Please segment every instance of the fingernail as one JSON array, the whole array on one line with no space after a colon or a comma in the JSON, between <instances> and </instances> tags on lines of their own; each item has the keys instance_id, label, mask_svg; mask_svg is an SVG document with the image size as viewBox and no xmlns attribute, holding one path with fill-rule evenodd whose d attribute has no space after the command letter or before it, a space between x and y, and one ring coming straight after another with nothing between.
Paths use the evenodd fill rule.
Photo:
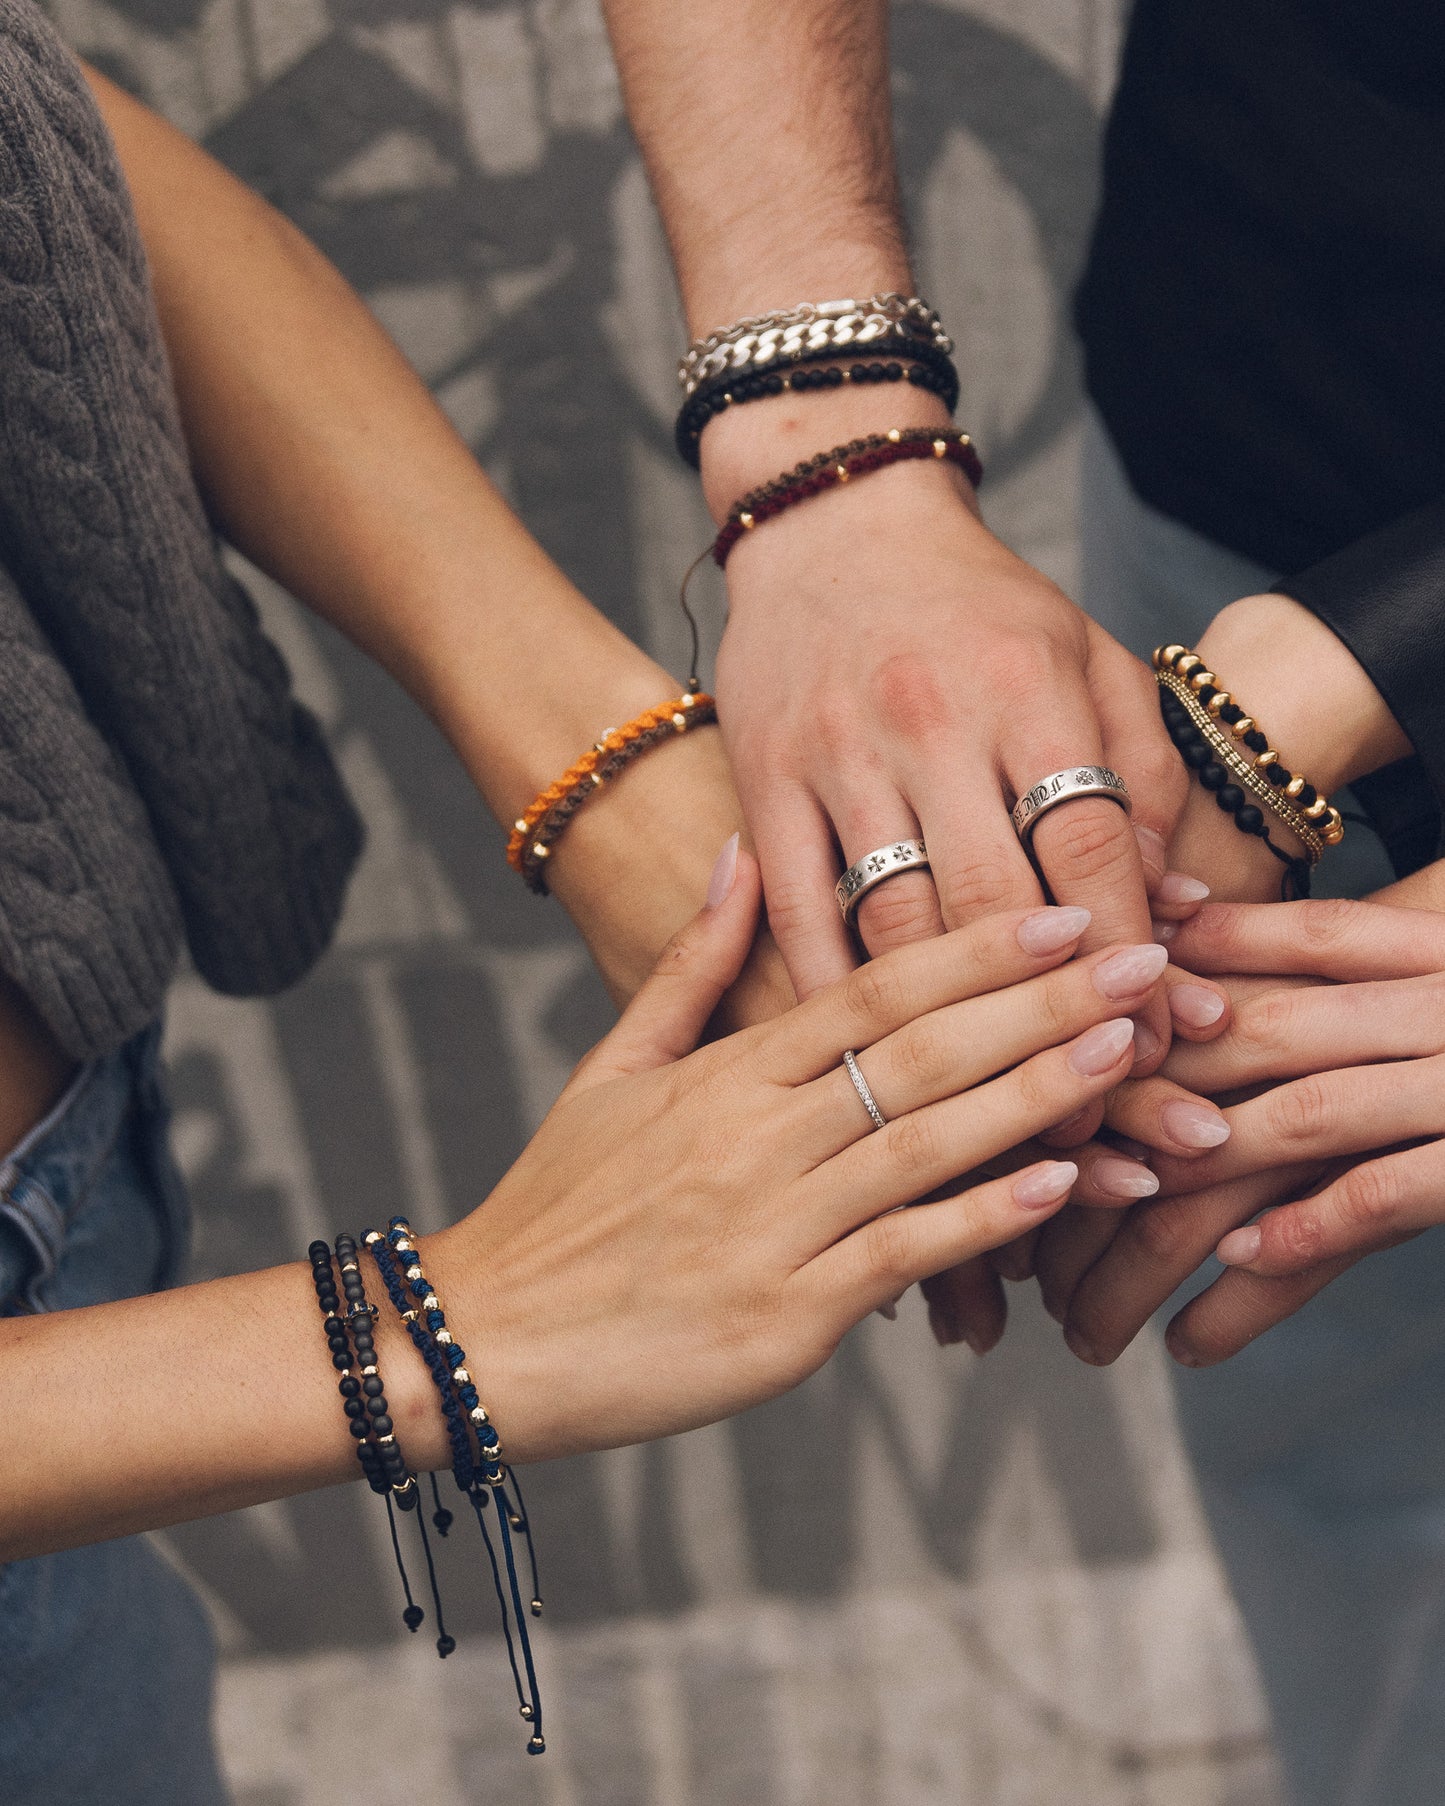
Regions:
<instances>
[{"instance_id":1,"label":"fingernail","mask_svg":"<svg viewBox=\"0 0 1445 1806\"><path fill-rule=\"evenodd\" d=\"M1192 1369L1201 1367L1203 1363L1183 1344L1170 1332L1166 1332L1165 1340L1167 1349L1172 1359L1181 1366Z\"/></svg>"},{"instance_id":2,"label":"fingernail","mask_svg":"<svg viewBox=\"0 0 1445 1806\"><path fill-rule=\"evenodd\" d=\"M1121 1018L1095 1026L1080 1037L1068 1055L1068 1064L1075 1073L1087 1077L1099 1076L1116 1066L1132 1043L1136 1025L1128 1018Z\"/></svg>"},{"instance_id":3,"label":"fingernail","mask_svg":"<svg viewBox=\"0 0 1445 1806\"><path fill-rule=\"evenodd\" d=\"M735 880L741 834L734 832L725 843L717 858L710 877L705 906L711 910L719 907L729 895Z\"/></svg>"},{"instance_id":4,"label":"fingernail","mask_svg":"<svg viewBox=\"0 0 1445 1806\"><path fill-rule=\"evenodd\" d=\"M1094 968L1092 977L1095 988L1103 997L1114 999L1135 996L1148 988L1162 973L1168 963L1167 949L1153 943L1145 943L1126 947L1110 955Z\"/></svg>"},{"instance_id":5,"label":"fingernail","mask_svg":"<svg viewBox=\"0 0 1445 1806\"><path fill-rule=\"evenodd\" d=\"M1225 1000L1218 992L1197 984L1181 984L1170 987L1168 995L1170 1011L1174 1018L1184 1025L1201 1029L1211 1026L1220 1019L1225 1009Z\"/></svg>"},{"instance_id":6,"label":"fingernail","mask_svg":"<svg viewBox=\"0 0 1445 1806\"><path fill-rule=\"evenodd\" d=\"M1261 1228L1251 1225L1232 1231L1221 1240L1216 1249L1217 1258L1225 1265L1240 1266L1248 1264L1258 1257L1262 1240Z\"/></svg>"},{"instance_id":7,"label":"fingernail","mask_svg":"<svg viewBox=\"0 0 1445 1806\"><path fill-rule=\"evenodd\" d=\"M1158 900L1174 904L1192 903L1202 901L1210 895L1210 886L1199 880L1179 873L1166 873L1156 888L1155 895Z\"/></svg>"},{"instance_id":8,"label":"fingernail","mask_svg":"<svg viewBox=\"0 0 1445 1806\"><path fill-rule=\"evenodd\" d=\"M1093 918L1086 908L1070 906L1039 909L1024 918L1017 928L1017 938L1023 950L1034 955L1043 955L1055 952L1079 939Z\"/></svg>"},{"instance_id":9,"label":"fingernail","mask_svg":"<svg viewBox=\"0 0 1445 1806\"><path fill-rule=\"evenodd\" d=\"M1179 924L1172 922L1156 922L1151 923L1156 943L1167 946L1175 937L1178 932Z\"/></svg>"},{"instance_id":10,"label":"fingernail","mask_svg":"<svg viewBox=\"0 0 1445 1806\"><path fill-rule=\"evenodd\" d=\"M1161 1121L1167 1133L1181 1146L1193 1149L1216 1148L1230 1137L1230 1126L1219 1112L1202 1103L1181 1100L1168 1103L1161 1112Z\"/></svg>"},{"instance_id":11,"label":"fingernail","mask_svg":"<svg viewBox=\"0 0 1445 1806\"><path fill-rule=\"evenodd\" d=\"M1100 1356L1096 1348L1087 1338L1071 1327L1066 1327L1064 1333L1064 1338L1069 1349L1081 1360L1092 1365L1102 1365Z\"/></svg>"},{"instance_id":12,"label":"fingernail","mask_svg":"<svg viewBox=\"0 0 1445 1806\"><path fill-rule=\"evenodd\" d=\"M1159 1190L1160 1182L1156 1175L1146 1167L1136 1162L1112 1156L1103 1156L1096 1160L1092 1169L1092 1177L1097 1190L1108 1196L1123 1199L1138 1199L1154 1195Z\"/></svg>"},{"instance_id":13,"label":"fingernail","mask_svg":"<svg viewBox=\"0 0 1445 1806\"><path fill-rule=\"evenodd\" d=\"M1167 844L1163 836L1156 831L1146 826L1136 825L1134 830L1144 863L1162 871L1167 859Z\"/></svg>"},{"instance_id":14,"label":"fingernail","mask_svg":"<svg viewBox=\"0 0 1445 1806\"><path fill-rule=\"evenodd\" d=\"M968 1327L962 1327L954 1337L954 1342L963 1341L975 1356L982 1358L989 1352L989 1346L976 1331Z\"/></svg>"},{"instance_id":15,"label":"fingernail","mask_svg":"<svg viewBox=\"0 0 1445 1806\"><path fill-rule=\"evenodd\" d=\"M1067 1195L1078 1176L1079 1168L1074 1162L1062 1161L1045 1163L1031 1168L1016 1179L1013 1186L1013 1196L1016 1203L1026 1208L1040 1208L1057 1202Z\"/></svg>"},{"instance_id":16,"label":"fingernail","mask_svg":"<svg viewBox=\"0 0 1445 1806\"><path fill-rule=\"evenodd\" d=\"M1162 1044L1162 1039L1147 1022L1138 1021L1135 1030L1135 1056L1136 1062L1146 1061L1155 1055Z\"/></svg>"}]
</instances>

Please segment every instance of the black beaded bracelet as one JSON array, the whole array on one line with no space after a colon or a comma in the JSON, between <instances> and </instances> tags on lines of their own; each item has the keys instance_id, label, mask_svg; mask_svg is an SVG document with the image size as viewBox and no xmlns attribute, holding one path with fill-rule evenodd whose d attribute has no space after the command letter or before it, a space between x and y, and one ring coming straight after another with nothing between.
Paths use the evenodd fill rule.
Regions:
<instances>
[{"instance_id":1,"label":"black beaded bracelet","mask_svg":"<svg viewBox=\"0 0 1445 1806\"><path fill-rule=\"evenodd\" d=\"M405 1512L414 1510L420 1498L415 1476L408 1468L397 1443L375 1355L373 1328L375 1313L366 1298L355 1240L344 1233L336 1239L336 1257L348 1308L341 1314L331 1250L324 1241L313 1241L308 1250L318 1302L322 1310L333 1366L343 1374L338 1387L360 1465L372 1491L385 1498L393 1553L406 1602L402 1617L408 1631L415 1632L425 1619L424 1611L414 1600L400 1544L393 1506ZM448 1656L457 1646L446 1630L433 1560L424 1520L417 1518L437 1622L439 1656Z\"/></svg>"},{"instance_id":2,"label":"black beaded bracelet","mask_svg":"<svg viewBox=\"0 0 1445 1806\"><path fill-rule=\"evenodd\" d=\"M1230 781L1232 762L1228 745L1211 743L1206 726L1194 720L1175 694L1161 683L1159 690L1161 714L1171 739L1187 768L1197 776L1203 788L1213 794L1217 806L1231 816L1237 829L1260 840L1285 869L1281 878L1281 899L1287 901L1309 897L1311 882L1311 861L1306 856L1292 856L1272 840L1262 808L1252 801L1244 784Z\"/></svg>"},{"instance_id":3,"label":"black beaded bracelet","mask_svg":"<svg viewBox=\"0 0 1445 1806\"><path fill-rule=\"evenodd\" d=\"M728 407L789 392L904 381L939 396L951 413L957 405L960 379L950 357L921 341L910 340L874 347L875 355L867 360L845 361L837 347L800 353L776 360L763 369L716 377L696 391L679 411L673 433L678 454L694 469L700 464L700 436L709 422Z\"/></svg>"}]
</instances>

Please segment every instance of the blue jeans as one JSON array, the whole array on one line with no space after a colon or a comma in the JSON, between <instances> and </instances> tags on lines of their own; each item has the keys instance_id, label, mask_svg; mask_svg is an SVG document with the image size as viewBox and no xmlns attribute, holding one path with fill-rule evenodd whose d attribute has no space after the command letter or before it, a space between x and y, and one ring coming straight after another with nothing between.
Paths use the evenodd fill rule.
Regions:
<instances>
[{"instance_id":1,"label":"blue jeans","mask_svg":"<svg viewBox=\"0 0 1445 1806\"><path fill-rule=\"evenodd\" d=\"M0 1567L0 1798L9 1806L223 1806L226 1796L211 1748L210 1725L214 1654L208 1621L192 1590L143 1538L127 1538ZM0 1164L0 1314L67 1309L138 1294L174 1282L185 1254L188 1214L184 1189L166 1143L168 1120L156 1025L112 1056L86 1066L48 1117ZM95 1352L94 1383L111 1391L118 1412L125 1409L126 1375L108 1371L102 1350Z\"/></svg>"},{"instance_id":2,"label":"blue jeans","mask_svg":"<svg viewBox=\"0 0 1445 1806\"><path fill-rule=\"evenodd\" d=\"M1438 1806L1445 1794L1445 1439L1440 1422L1445 1389L1445 1238L1437 1232L1359 1263L1292 1318L1217 1370L1174 1373L1180 1418L1214 1532L1258 1656L1291 1797L1299 1806ZM1099 421L1086 427L1083 475L1083 563L1079 600L1092 616L1142 656L1163 640L1192 641L1225 602L1267 589L1276 576L1146 507L1133 492ZM1333 869L1335 894L1357 894L1389 879L1382 853L1368 834L1354 827L1320 870ZM1230 687L1249 698L1248 673L1230 673Z\"/></svg>"}]
</instances>

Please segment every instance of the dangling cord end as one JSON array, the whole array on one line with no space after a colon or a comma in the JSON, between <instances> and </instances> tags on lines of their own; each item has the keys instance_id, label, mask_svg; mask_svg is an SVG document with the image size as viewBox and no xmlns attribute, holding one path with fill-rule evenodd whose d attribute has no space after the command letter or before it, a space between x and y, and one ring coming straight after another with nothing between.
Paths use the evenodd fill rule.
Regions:
<instances>
[{"instance_id":1,"label":"dangling cord end","mask_svg":"<svg viewBox=\"0 0 1445 1806\"><path fill-rule=\"evenodd\" d=\"M402 1583L407 1604L403 1614L403 1621L407 1628L414 1633L424 1620L424 1610L414 1602L401 1551L391 1496L388 1490L385 1500L395 1561Z\"/></svg>"},{"instance_id":2,"label":"dangling cord end","mask_svg":"<svg viewBox=\"0 0 1445 1806\"><path fill-rule=\"evenodd\" d=\"M515 1471L509 1468L508 1473L509 1484L515 1494L516 1508L511 1517L512 1527L518 1530L525 1540L532 1584L532 1595L529 1602L531 1615L535 1618L541 1618L543 1607L535 1548L530 1526L530 1518Z\"/></svg>"},{"instance_id":3,"label":"dangling cord end","mask_svg":"<svg viewBox=\"0 0 1445 1806\"><path fill-rule=\"evenodd\" d=\"M429 1475L434 1502L433 1522L440 1536L445 1537L454 1521L452 1513L442 1504L435 1471L431 1471Z\"/></svg>"},{"instance_id":4,"label":"dangling cord end","mask_svg":"<svg viewBox=\"0 0 1445 1806\"><path fill-rule=\"evenodd\" d=\"M425 1520L425 1512L418 1511L416 1515L428 1571L430 1588L433 1600L438 1633L436 1644L439 1657L444 1659L456 1649L455 1639L447 1633L444 1623L438 1585Z\"/></svg>"},{"instance_id":5,"label":"dangling cord end","mask_svg":"<svg viewBox=\"0 0 1445 1806\"><path fill-rule=\"evenodd\" d=\"M699 671L700 663L700 632L698 622L688 599L688 588L697 571L710 555L712 548L708 548L695 559L683 578L679 593L679 602L689 626L691 641L690 672L686 686L686 694L693 695L699 693L702 687Z\"/></svg>"}]
</instances>

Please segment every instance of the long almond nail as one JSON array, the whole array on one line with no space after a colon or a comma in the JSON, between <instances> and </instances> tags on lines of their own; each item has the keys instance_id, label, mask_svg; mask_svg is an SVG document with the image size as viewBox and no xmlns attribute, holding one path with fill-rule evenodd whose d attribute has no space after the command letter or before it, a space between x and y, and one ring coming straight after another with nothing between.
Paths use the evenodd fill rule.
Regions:
<instances>
[{"instance_id":1,"label":"long almond nail","mask_svg":"<svg viewBox=\"0 0 1445 1806\"><path fill-rule=\"evenodd\" d=\"M1224 1014L1225 1001L1219 993L1202 985L1190 984L1178 984L1169 988L1168 998L1171 1015L1185 1026L1201 1029L1212 1026Z\"/></svg>"},{"instance_id":2,"label":"long almond nail","mask_svg":"<svg viewBox=\"0 0 1445 1806\"><path fill-rule=\"evenodd\" d=\"M1183 904L1201 902L1210 895L1210 887L1200 880L1179 873L1166 873L1157 886L1155 896L1157 900L1172 904Z\"/></svg>"},{"instance_id":3,"label":"long almond nail","mask_svg":"<svg viewBox=\"0 0 1445 1806\"><path fill-rule=\"evenodd\" d=\"M1258 1226L1250 1225L1232 1231L1221 1240L1216 1250L1217 1257L1224 1265L1237 1266L1247 1265L1258 1257L1262 1240L1262 1232Z\"/></svg>"},{"instance_id":4,"label":"long almond nail","mask_svg":"<svg viewBox=\"0 0 1445 1806\"><path fill-rule=\"evenodd\" d=\"M1216 1148L1229 1138L1231 1132L1229 1124L1218 1111L1202 1103L1180 1100L1165 1105L1161 1112L1161 1124L1173 1140L1182 1147L1198 1150Z\"/></svg>"},{"instance_id":5,"label":"long almond nail","mask_svg":"<svg viewBox=\"0 0 1445 1806\"><path fill-rule=\"evenodd\" d=\"M1153 943L1145 943L1126 947L1110 955L1094 968L1092 977L1094 986L1100 995L1110 999L1117 999L1138 996L1157 980L1168 964L1168 949Z\"/></svg>"},{"instance_id":6,"label":"long almond nail","mask_svg":"<svg viewBox=\"0 0 1445 1806\"><path fill-rule=\"evenodd\" d=\"M1098 1191L1109 1197L1132 1200L1151 1196L1158 1192L1161 1183L1154 1173L1138 1162L1110 1155L1097 1158L1091 1170L1091 1176Z\"/></svg>"},{"instance_id":7,"label":"long almond nail","mask_svg":"<svg viewBox=\"0 0 1445 1806\"><path fill-rule=\"evenodd\" d=\"M1075 1073L1085 1077L1100 1076L1118 1064L1132 1044L1134 1035L1134 1023L1128 1018L1122 1018L1096 1025L1079 1038L1068 1055L1068 1064Z\"/></svg>"},{"instance_id":8,"label":"long almond nail","mask_svg":"<svg viewBox=\"0 0 1445 1806\"><path fill-rule=\"evenodd\" d=\"M1080 939L1092 919L1091 912L1085 908L1069 906L1040 909L1023 918L1016 931L1020 946L1028 953L1039 956L1056 952Z\"/></svg>"},{"instance_id":9,"label":"long almond nail","mask_svg":"<svg viewBox=\"0 0 1445 1806\"><path fill-rule=\"evenodd\" d=\"M740 841L740 834L735 832L725 843L716 860L709 882L705 906L714 910L723 903L731 892L736 874Z\"/></svg>"},{"instance_id":10,"label":"long almond nail","mask_svg":"<svg viewBox=\"0 0 1445 1806\"><path fill-rule=\"evenodd\" d=\"M1024 1208L1037 1209L1056 1203L1065 1197L1078 1177L1079 1169L1074 1162L1065 1161L1046 1163L1032 1168L1017 1177L1012 1188L1015 1202Z\"/></svg>"}]
</instances>

